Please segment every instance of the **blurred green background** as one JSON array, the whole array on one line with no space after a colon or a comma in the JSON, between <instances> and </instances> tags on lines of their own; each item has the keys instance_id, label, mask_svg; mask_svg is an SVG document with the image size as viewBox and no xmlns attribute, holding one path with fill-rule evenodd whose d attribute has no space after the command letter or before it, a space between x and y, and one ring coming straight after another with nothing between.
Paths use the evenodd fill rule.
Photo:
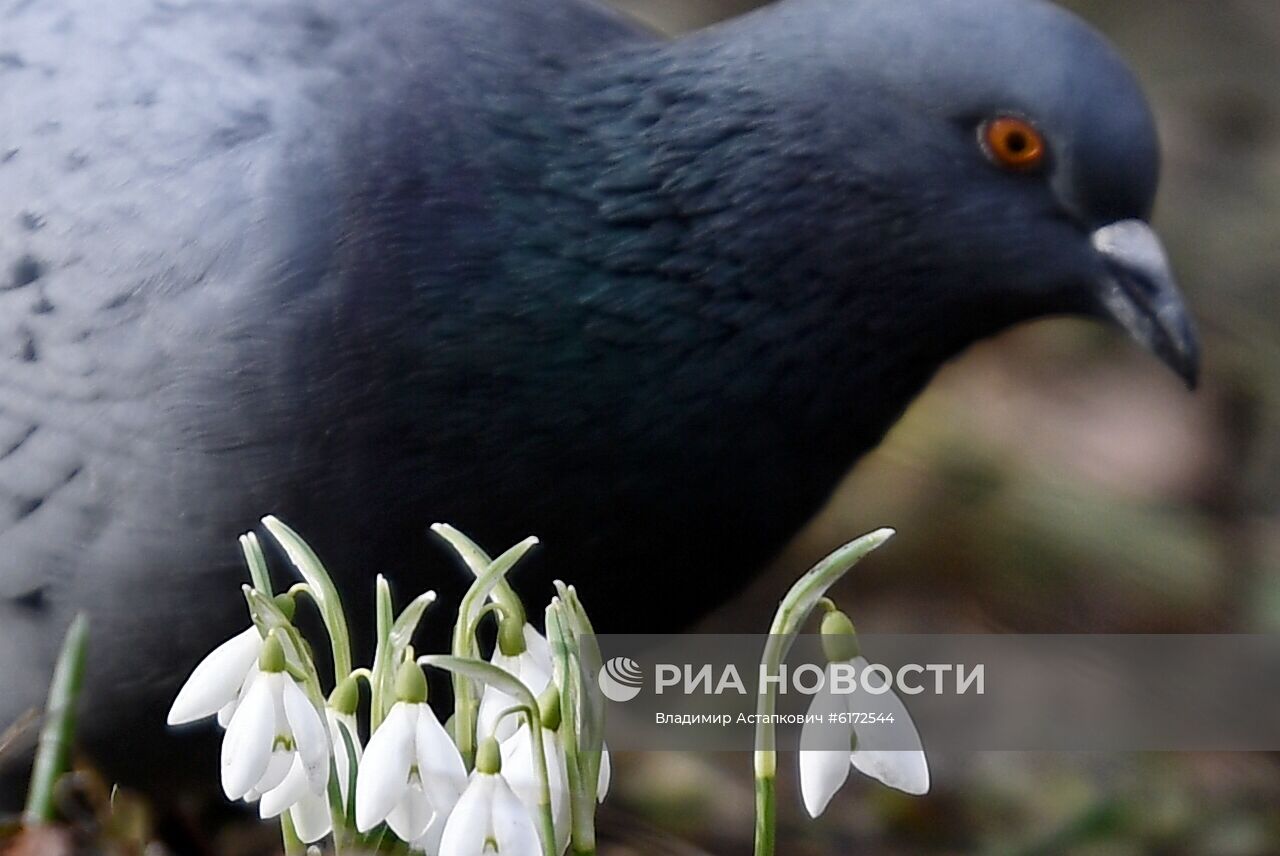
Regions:
<instances>
[{"instance_id":1,"label":"blurred green background","mask_svg":"<svg viewBox=\"0 0 1280 856\"><path fill-rule=\"evenodd\" d=\"M1201 390L1189 396L1170 373L1111 331L1082 322L1055 319L1027 326L975 348L943 372L878 450L862 462L824 512L745 595L704 623L706 632L764 629L778 598L799 573L837 544L879 525L894 525L901 535L857 569L835 594L864 632L1050 632L1069 633L1280 632L1280 275L1280 3L1273 0L1073 0L1067 4L1106 33L1133 64L1152 97L1163 137L1165 168L1156 219L1203 335L1205 366ZM1280 855L1280 759L1270 754L989 755L931 758L936 784L927 799L903 797L857 782L843 790L820 822L807 822L793 781L781 781L783 854L1187 854L1191 856ZM749 853L752 781L747 757L657 754L620 759L619 790L602 825L615 831L615 853ZM745 0L619 0L619 5L663 30L677 32L760 5Z\"/></svg>"}]
</instances>

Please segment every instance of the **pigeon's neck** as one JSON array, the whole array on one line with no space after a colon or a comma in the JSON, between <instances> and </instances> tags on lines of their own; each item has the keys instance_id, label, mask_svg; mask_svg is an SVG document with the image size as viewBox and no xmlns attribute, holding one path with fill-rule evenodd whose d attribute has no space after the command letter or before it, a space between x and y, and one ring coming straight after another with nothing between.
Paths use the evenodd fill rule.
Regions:
<instances>
[{"instance_id":1,"label":"pigeon's neck","mask_svg":"<svg viewBox=\"0 0 1280 856\"><path fill-rule=\"evenodd\" d=\"M945 306L926 299L935 268L909 227L917 200L900 199L869 174L832 174L820 117L795 108L783 113L740 71L750 63L726 54L734 40L692 39L638 48L569 78L560 96L565 133L548 149L543 227L561 239L545 243L571 258L579 303L596 313L597 327L671 359L653 358L651 383L667 389L687 382L682 399L746 422L773 419L776 426L740 429L731 442L757 431L760 452L790 443L798 455L821 455L833 479L877 440L943 361L1004 322L987 315L973 324L960 305ZM866 196L851 217L846 193Z\"/></svg>"}]
</instances>

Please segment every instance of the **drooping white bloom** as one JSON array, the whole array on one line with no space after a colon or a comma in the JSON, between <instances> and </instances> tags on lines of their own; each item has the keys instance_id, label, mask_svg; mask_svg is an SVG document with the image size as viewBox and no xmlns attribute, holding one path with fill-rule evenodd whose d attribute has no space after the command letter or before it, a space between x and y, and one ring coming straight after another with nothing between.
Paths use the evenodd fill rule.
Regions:
<instances>
[{"instance_id":1,"label":"drooping white bloom","mask_svg":"<svg viewBox=\"0 0 1280 856\"><path fill-rule=\"evenodd\" d=\"M397 701L369 740L357 776L356 799L356 824L359 831L367 831L384 820L401 839L429 852L443 830L443 823L466 788L467 774L458 750L427 703Z\"/></svg>"},{"instance_id":2,"label":"drooping white bloom","mask_svg":"<svg viewBox=\"0 0 1280 856\"><path fill-rule=\"evenodd\" d=\"M597 803L603 803L608 791L611 781L611 765L610 754L607 746L602 748L597 786Z\"/></svg>"},{"instance_id":3,"label":"drooping white bloom","mask_svg":"<svg viewBox=\"0 0 1280 856\"><path fill-rule=\"evenodd\" d=\"M526 650L518 655L510 656L502 653L500 647L496 647L490 661L494 665L505 670L521 681L535 697L540 696L552 679L553 671L551 652L548 640L527 622L522 629ZM512 717L499 720L505 711L519 704L516 699L491 684L486 684L482 694L478 712L478 735L483 736L492 736L502 742L514 734L518 724Z\"/></svg>"},{"instance_id":4,"label":"drooping white bloom","mask_svg":"<svg viewBox=\"0 0 1280 856\"><path fill-rule=\"evenodd\" d=\"M256 627L251 627L225 641L206 656L196 667L175 698L167 717L168 725L184 724L215 714L219 716L219 724L226 728L243 692L247 690L257 672L257 663L263 644L262 636Z\"/></svg>"},{"instance_id":5,"label":"drooping white bloom","mask_svg":"<svg viewBox=\"0 0 1280 856\"><path fill-rule=\"evenodd\" d=\"M260 816L265 820L289 811L296 833L302 841L309 844L320 840L332 831L332 820L328 798L327 787L317 792L310 789L304 766L299 755L295 760L284 780L277 786L263 794L259 804ZM325 711L340 794L344 805L348 797L351 762L339 724L345 725L352 738L352 747L358 764L362 751L355 715L338 713L327 706Z\"/></svg>"},{"instance_id":6,"label":"drooping white bloom","mask_svg":"<svg viewBox=\"0 0 1280 856\"><path fill-rule=\"evenodd\" d=\"M322 792L328 781L330 742L326 727L320 715L299 686L283 669L283 652L278 655L279 670L264 666L251 684L232 717L222 744L221 768L224 791L230 799L250 798L268 793L285 783L295 765L299 765L299 772L289 783L289 790L272 796L291 806L294 794ZM262 658L272 646L268 643Z\"/></svg>"},{"instance_id":7,"label":"drooping white bloom","mask_svg":"<svg viewBox=\"0 0 1280 856\"><path fill-rule=\"evenodd\" d=\"M834 794L846 780L851 767L884 784L913 795L926 794L929 788L928 764L918 733L904 704L890 687L877 694L866 689L878 690L886 684L880 674L866 671L867 661L860 655L849 661L857 676L858 689L851 693L832 693L833 665L827 665L824 688L813 697L801 735L799 759L801 789L805 807L812 818L824 811ZM878 720L863 724L855 714ZM852 751L832 747L837 742L843 746L853 746ZM836 721L838 715L845 715L844 721Z\"/></svg>"},{"instance_id":8,"label":"drooping white bloom","mask_svg":"<svg viewBox=\"0 0 1280 856\"><path fill-rule=\"evenodd\" d=\"M438 856L485 856L492 853L501 856L540 856L542 850L534 818L501 772L500 751L493 739L483 741L478 753L476 770L472 774L465 791L445 823Z\"/></svg>"},{"instance_id":9,"label":"drooping white bloom","mask_svg":"<svg viewBox=\"0 0 1280 856\"><path fill-rule=\"evenodd\" d=\"M516 733L501 744L502 776L532 816L540 810L541 781L535 764L531 733L528 723L520 724ZM569 843L572 823L565 749L558 732L546 727L541 727L544 756L546 760L552 814L557 853L564 853Z\"/></svg>"}]
</instances>

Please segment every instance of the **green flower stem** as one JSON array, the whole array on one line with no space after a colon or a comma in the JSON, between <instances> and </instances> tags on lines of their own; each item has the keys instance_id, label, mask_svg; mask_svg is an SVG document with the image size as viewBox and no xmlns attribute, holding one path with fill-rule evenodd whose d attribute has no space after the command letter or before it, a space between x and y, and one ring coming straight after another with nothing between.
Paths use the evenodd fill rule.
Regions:
<instances>
[{"instance_id":1,"label":"green flower stem","mask_svg":"<svg viewBox=\"0 0 1280 856\"><path fill-rule=\"evenodd\" d=\"M546 760L543 732L536 705L528 712L531 737L531 750L534 756L535 766L539 780L539 799L540 835L545 856L557 856L549 779L549 772Z\"/></svg>"},{"instance_id":2,"label":"green flower stem","mask_svg":"<svg viewBox=\"0 0 1280 856\"><path fill-rule=\"evenodd\" d=\"M446 540L463 559L476 578L462 599L455 622L451 651L455 657L479 659L479 650L474 631L480 613L489 597L501 585L505 585L505 574L539 541L533 537L526 538L492 560L477 546L458 531L444 524L434 524L432 530ZM455 740L467 769L473 767L476 739L475 731L478 703L474 685L468 676L455 671L453 682L455 711L454 716ZM524 612L517 599L518 615L523 616ZM504 600L502 607L505 611L507 606Z\"/></svg>"},{"instance_id":3,"label":"green flower stem","mask_svg":"<svg viewBox=\"0 0 1280 856\"><path fill-rule=\"evenodd\" d=\"M545 745L542 733L542 728L536 706L531 709L522 703L505 710L500 714L497 721L514 714L524 716L531 735L531 747L535 768L539 781L538 810L539 834L544 856L556 856L554 823L549 782L549 770L546 763Z\"/></svg>"},{"instance_id":4,"label":"green flower stem","mask_svg":"<svg viewBox=\"0 0 1280 856\"><path fill-rule=\"evenodd\" d=\"M816 565L796 582L781 601L774 618L762 658L761 674L776 674L791 648L798 633L829 588L870 552L880 546L895 533L892 529L883 528L868 534L838 549ZM755 856L774 856L776 841L776 728L772 721L776 708L776 692L770 691L758 695L755 749L753 758L756 788Z\"/></svg>"},{"instance_id":5,"label":"green flower stem","mask_svg":"<svg viewBox=\"0 0 1280 856\"><path fill-rule=\"evenodd\" d=\"M280 815L281 832L283 847L286 856L306 856L306 846L297 835L290 812L286 811Z\"/></svg>"},{"instance_id":6,"label":"green flower stem","mask_svg":"<svg viewBox=\"0 0 1280 856\"><path fill-rule=\"evenodd\" d=\"M762 777L757 774L755 782L755 854L774 854L776 845L776 825L774 821L776 813L776 780L774 776Z\"/></svg>"},{"instance_id":7,"label":"green flower stem","mask_svg":"<svg viewBox=\"0 0 1280 856\"><path fill-rule=\"evenodd\" d=\"M478 616L487 596L482 590L481 578L493 563L486 553L459 532L442 524L431 527L449 542L463 559L476 578L464 596L458 610L451 649L454 656L478 658L479 650L474 631ZM473 682L463 674L455 672L453 676L454 702L454 725L455 739L465 766L469 769L473 766L476 743L476 721L478 713L478 702Z\"/></svg>"},{"instance_id":8,"label":"green flower stem","mask_svg":"<svg viewBox=\"0 0 1280 856\"><path fill-rule=\"evenodd\" d=\"M351 673L352 666L351 648L349 630L339 595L331 577L309 545L293 530L273 515L262 519L263 524L281 546L311 589L311 595L319 607L332 647L335 686Z\"/></svg>"},{"instance_id":9,"label":"green flower stem","mask_svg":"<svg viewBox=\"0 0 1280 856\"><path fill-rule=\"evenodd\" d=\"M493 615L496 621L500 622L507 619L507 614L499 603L495 601L490 601L478 610L470 626L467 631L469 638L475 639L478 633L480 624L486 616Z\"/></svg>"},{"instance_id":10,"label":"green flower stem","mask_svg":"<svg viewBox=\"0 0 1280 856\"><path fill-rule=\"evenodd\" d=\"M25 825L34 826L49 823L55 819L54 791L57 781L67 769L71 746L75 737L77 703L83 680L88 634L88 619L83 613L78 613L71 623L55 666L46 704L45 719L39 739L23 819Z\"/></svg>"}]
</instances>

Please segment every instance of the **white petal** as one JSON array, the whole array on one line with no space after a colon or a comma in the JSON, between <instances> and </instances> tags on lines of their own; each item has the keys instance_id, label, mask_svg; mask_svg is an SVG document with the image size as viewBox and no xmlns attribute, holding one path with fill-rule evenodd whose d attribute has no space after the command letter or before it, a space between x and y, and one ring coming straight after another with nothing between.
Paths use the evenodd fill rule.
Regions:
<instances>
[{"instance_id":1,"label":"white petal","mask_svg":"<svg viewBox=\"0 0 1280 856\"><path fill-rule=\"evenodd\" d=\"M292 767L297 753L277 746L272 752L267 767L252 789L259 794L265 793L277 787L284 781Z\"/></svg>"},{"instance_id":2,"label":"white petal","mask_svg":"<svg viewBox=\"0 0 1280 856\"><path fill-rule=\"evenodd\" d=\"M420 851L428 856L439 856L443 832L450 814L437 810L425 833L411 844L412 849Z\"/></svg>"},{"instance_id":3,"label":"white petal","mask_svg":"<svg viewBox=\"0 0 1280 856\"><path fill-rule=\"evenodd\" d=\"M852 725L828 722L828 714L848 712L848 707L844 696L838 696L824 689L813 696L801 734L799 760L801 792L806 810L811 817L817 817L824 811L835 793L847 779L849 770L849 750L830 748L836 745L849 746L853 735ZM830 686L830 668L825 686Z\"/></svg>"},{"instance_id":4,"label":"white petal","mask_svg":"<svg viewBox=\"0 0 1280 856\"><path fill-rule=\"evenodd\" d=\"M850 759L854 767L864 774L889 786L912 795L923 795L929 792L930 781L926 755L921 751L893 750L860 750L853 753Z\"/></svg>"},{"instance_id":5,"label":"white petal","mask_svg":"<svg viewBox=\"0 0 1280 856\"><path fill-rule=\"evenodd\" d=\"M538 811L541 788L540 778L535 767L531 735L528 726L521 726L518 732L503 745L502 777L533 816ZM557 852L563 852L569 842L571 822L566 761L560 738L556 732L543 728L542 732L544 755L546 761Z\"/></svg>"},{"instance_id":6,"label":"white petal","mask_svg":"<svg viewBox=\"0 0 1280 856\"><path fill-rule=\"evenodd\" d=\"M297 753L293 753L293 760L286 776L277 787L262 793L259 805L259 813L262 820L275 817L291 807L310 792L310 788L305 767Z\"/></svg>"},{"instance_id":7,"label":"white petal","mask_svg":"<svg viewBox=\"0 0 1280 856\"><path fill-rule=\"evenodd\" d=\"M537 827L530 813L502 776L498 775L493 789L490 825L500 856L539 856L542 852Z\"/></svg>"},{"instance_id":8,"label":"white petal","mask_svg":"<svg viewBox=\"0 0 1280 856\"><path fill-rule=\"evenodd\" d=\"M503 713L518 704L515 698L487 684L483 690L477 716L477 736L482 739L490 735L501 742L511 737L518 727L519 721L513 714L499 720Z\"/></svg>"},{"instance_id":9,"label":"white petal","mask_svg":"<svg viewBox=\"0 0 1280 856\"><path fill-rule=\"evenodd\" d=\"M186 723L214 714L237 698L250 667L256 663L263 641L256 627L251 627L220 644L198 664L176 697L168 714L167 722L170 726Z\"/></svg>"},{"instance_id":10,"label":"white petal","mask_svg":"<svg viewBox=\"0 0 1280 856\"><path fill-rule=\"evenodd\" d=\"M466 789L446 821L440 841L439 856L481 856L484 851L485 840L492 834L492 797L498 776L473 773Z\"/></svg>"},{"instance_id":11,"label":"white petal","mask_svg":"<svg viewBox=\"0 0 1280 856\"><path fill-rule=\"evenodd\" d=\"M283 707L294 742L296 751L304 765L312 793L322 793L328 782L330 769L329 762L331 743L324 721L317 710L294 680L286 679L282 686Z\"/></svg>"},{"instance_id":12,"label":"white petal","mask_svg":"<svg viewBox=\"0 0 1280 856\"><path fill-rule=\"evenodd\" d=\"M394 833L404 841L411 842L420 839L427 830L436 813L425 793L416 782L406 788L400 800L387 816L387 822Z\"/></svg>"},{"instance_id":13,"label":"white petal","mask_svg":"<svg viewBox=\"0 0 1280 856\"><path fill-rule=\"evenodd\" d=\"M326 706L326 716L333 745L336 772L338 777L340 793L345 804L347 800L351 767L351 760L339 726L344 724L351 738L354 752L354 760L358 763L362 756L362 747L359 736L358 726L354 715L338 714Z\"/></svg>"},{"instance_id":14,"label":"white petal","mask_svg":"<svg viewBox=\"0 0 1280 856\"><path fill-rule=\"evenodd\" d=\"M332 824L327 795L307 793L289 810L297 835L305 843L310 844L320 840L332 830Z\"/></svg>"},{"instance_id":15,"label":"white petal","mask_svg":"<svg viewBox=\"0 0 1280 856\"><path fill-rule=\"evenodd\" d=\"M520 661L523 654L510 656L502 652L501 647L495 646L490 661L492 665L499 667L518 677L519 675Z\"/></svg>"},{"instance_id":16,"label":"white petal","mask_svg":"<svg viewBox=\"0 0 1280 856\"><path fill-rule=\"evenodd\" d=\"M800 753L799 761L802 797L806 810L810 816L816 818L824 812L831 799L847 779L849 768L849 753L833 750L807 750Z\"/></svg>"},{"instance_id":17,"label":"white petal","mask_svg":"<svg viewBox=\"0 0 1280 856\"><path fill-rule=\"evenodd\" d=\"M913 795L928 793L930 782L927 762L918 732L903 702L892 689L879 695L864 692L861 686L858 692L847 697L852 708L874 714L879 718L892 719L892 723L884 722L854 726L856 745L850 759L854 768L886 785ZM859 680L875 687L884 685L879 675L863 676L866 660L860 657L851 661L858 670Z\"/></svg>"},{"instance_id":18,"label":"white petal","mask_svg":"<svg viewBox=\"0 0 1280 856\"><path fill-rule=\"evenodd\" d=\"M558 853L564 853L569 845L572 822L567 764L563 747L557 733L544 729L544 744L546 751L553 820L557 849ZM536 811L536 801L529 811Z\"/></svg>"},{"instance_id":19,"label":"white petal","mask_svg":"<svg viewBox=\"0 0 1280 856\"><path fill-rule=\"evenodd\" d=\"M257 678L260 672L256 658L246 673L240 688L234 699L219 709L217 717L218 724L225 729L228 725L238 705L247 693L249 688Z\"/></svg>"},{"instance_id":20,"label":"white petal","mask_svg":"<svg viewBox=\"0 0 1280 856\"><path fill-rule=\"evenodd\" d=\"M597 786L597 803L603 803L608 791L611 781L611 758L607 746L602 746Z\"/></svg>"},{"instance_id":21,"label":"white petal","mask_svg":"<svg viewBox=\"0 0 1280 856\"><path fill-rule=\"evenodd\" d=\"M409 770L414 760L413 742L418 706L397 702L392 708L377 730L373 734L365 751L357 776L356 801L356 824L359 831L366 832L384 820L401 798L408 785Z\"/></svg>"},{"instance_id":22,"label":"white petal","mask_svg":"<svg viewBox=\"0 0 1280 856\"><path fill-rule=\"evenodd\" d=\"M229 799L239 799L258 783L270 762L275 734L275 707L268 675L262 675L254 682L232 718L222 743L221 770L223 789Z\"/></svg>"},{"instance_id":23,"label":"white petal","mask_svg":"<svg viewBox=\"0 0 1280 856\"><path fill-rule=\"evenodd\" d=\"M526 623L524 627L524 638L530 663L547 675L552 674L553 668L551 651L548 640L530 624Z\"/></svg>"},{"instance_id":24,"label":"white petal","mask_svg":"<svg viewBox=\"0 0 1280 856\"><path fill-rule=\"evenodd\" d=\"M524 654L520 655L518 667L519 671L518 677L529 689L535 697L539 697L549 684L553 673L549 659L545 662L531 650L527 650Z\"/></svg>"},{"instance_id":25,"label":"white petal","mask_svg":"<svg viewBox=\"0 0 1280 856\"><path fill-rule=\"evenodd\" d=\"M423 704L417 721L415 739L416 759L423 788L435 809L448 814L467 786L467 774L459 751L429 706Z\"/></svg>"}]
</instances>

